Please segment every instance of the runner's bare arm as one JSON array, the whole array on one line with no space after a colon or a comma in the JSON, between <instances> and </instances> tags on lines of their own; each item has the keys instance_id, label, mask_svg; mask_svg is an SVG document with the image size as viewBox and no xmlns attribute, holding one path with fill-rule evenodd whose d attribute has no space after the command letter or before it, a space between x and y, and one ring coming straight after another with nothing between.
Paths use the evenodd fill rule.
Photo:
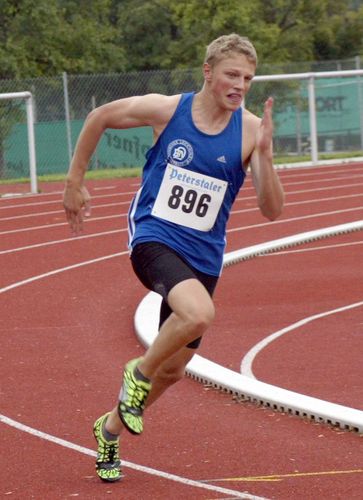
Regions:
<instances>
[{"instance_id":1,"label":"runner's bare arm","mask_svg":"<svg viewBox=\"0 0 363 500\"><path fill-rule=\"evenodd\" d=\"M154 131L154 139L158 136L171 118L179 100L179 96L166 96L158 94L150 94L143 96L137 96L113 101L97 108L89 113L79 136L69 170L66 179L66 183L63 198L63 203L67 219L73 233L78 234L82 229L83 217L82 208L86 208L85 215L90 214L90 197L84 185L84 177L92 155L103 133L107 128L116 129L123 129L144 126L151 126Z\"/></svg>"},{"instance_id":2,"label":"runner's bare arm","mask_svg":"<svg viewBox=\"0 0 363 500\"><path fill-rule=\"evenodd\" d=\"M251 156L250 163L253 181L256 191L258 200L258 204L262 214L270 220L274 220L281 214L284 202L284 192L278 176L273 166L273 147L272 142L273 126L272 115L273 99L269 98L265 104L263 116L261 120L256 117L253 118L255 122L254 126L255 132L255 146Z\"/></svg>"},{"instance_id":3,"label":"runner's bare arm","mask_svg":"<svg viewBox=\"0 0 363 500\"><path fill-rule=\"evenodd\" d=\"M175 109L179 96L167 96L156 94L149 94L144 96L137 96L114 101L101 106L90 112L85 122L79 137L67 177L67 181L78 182L82 182L90 159L103 133L107 128L116 129L122 129L145 126L151 126L157 131L166 125Z\"/></svg>"}]
</instances>

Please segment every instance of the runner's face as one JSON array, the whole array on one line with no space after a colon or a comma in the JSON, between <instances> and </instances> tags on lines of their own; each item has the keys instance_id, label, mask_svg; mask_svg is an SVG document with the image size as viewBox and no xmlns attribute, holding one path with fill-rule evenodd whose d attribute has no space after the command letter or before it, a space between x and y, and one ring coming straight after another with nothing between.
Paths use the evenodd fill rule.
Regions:
<instances>
[{"instance_id":1,"label":"runner's face","mask_svg":"<svg viewBox=\"0 0 363 500\"><path fill-rule=\"evenodd\" d=\"M254 63L249 61L245 55L241 54L233 54L218 62L212 67L207 64L205 66L205 77L210 86L210 90L219 105L231 111L238 109L241 105L243 100L251 85L252 80L255 73L256 67Z\"/></svg>"}]
</instances>

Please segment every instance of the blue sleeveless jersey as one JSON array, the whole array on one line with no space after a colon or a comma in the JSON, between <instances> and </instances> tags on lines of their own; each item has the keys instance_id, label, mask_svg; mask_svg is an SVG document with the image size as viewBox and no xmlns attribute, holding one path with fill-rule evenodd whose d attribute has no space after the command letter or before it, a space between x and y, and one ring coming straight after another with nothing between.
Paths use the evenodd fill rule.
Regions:
<instances>
[{"instance_id":1,"label":"blue sleeveless jersey","mask_svg":"<svg viewBox=\"0 0 363 500\"><path fill-rule=\"evenodd\" d=\"M191 265L200 271L212 275L219 276L221 272L226 241L226 225L232 205L245 177L241 162L242 140L242 108L235 111L225 129L218 134L210 135L201 131L194 125L192 117L192 105L194 93L183 94L173 116L153 147L147 152L141 187L133 199L128 213L129 245L130 250L138 243L152 241L166 244L177 252Z\"/></svg>"}]
</instances>

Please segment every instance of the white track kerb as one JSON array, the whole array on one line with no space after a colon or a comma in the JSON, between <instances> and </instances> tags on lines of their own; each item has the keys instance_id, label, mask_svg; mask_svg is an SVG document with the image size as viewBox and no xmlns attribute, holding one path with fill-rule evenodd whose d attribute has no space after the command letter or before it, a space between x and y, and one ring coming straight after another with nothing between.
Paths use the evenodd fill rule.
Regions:
<instances>
[{"instance_id":1,"label":"white track kerb","mask_svg":"<svg viewBox=\"0 0 363 500\"><path fill-rule=\"evenodd\" d=\"M211 385L220 390L231 393L238 398L266 406L272 409L308 418L317 422L324 422L348 430L363 433L363 411L332 403L283 389L257 380L226 368L196 354L187 366L187 374L200 382ZM363 229L363 220L303 233L279 239L232 252L225 255L224 267L265 254L328 237L344 234ZM149 292L140 303L136 311L134 321L137 336L146 347L150 345L158 333L158 318L161 296L153 292Z\"/></svg>"}]
</instances>

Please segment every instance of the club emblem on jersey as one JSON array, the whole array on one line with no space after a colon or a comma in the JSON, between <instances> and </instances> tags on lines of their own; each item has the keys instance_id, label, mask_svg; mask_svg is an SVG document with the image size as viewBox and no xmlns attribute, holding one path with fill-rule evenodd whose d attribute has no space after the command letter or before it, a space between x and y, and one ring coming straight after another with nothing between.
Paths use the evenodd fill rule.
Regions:
<instances>
[{"instance_id":1,"label":"club emblem on jersey","mask_svg":"<svg viewBox=\"0 0 363 500\"><path fill-rule=\"evenodd\" d=\"M193 149L190 143L182 139L178 139L171 142L168 146L167 153L169 162L175 165L182 167L190 164L193 159L194 154Z\"/></svg>"}]
</instances>

